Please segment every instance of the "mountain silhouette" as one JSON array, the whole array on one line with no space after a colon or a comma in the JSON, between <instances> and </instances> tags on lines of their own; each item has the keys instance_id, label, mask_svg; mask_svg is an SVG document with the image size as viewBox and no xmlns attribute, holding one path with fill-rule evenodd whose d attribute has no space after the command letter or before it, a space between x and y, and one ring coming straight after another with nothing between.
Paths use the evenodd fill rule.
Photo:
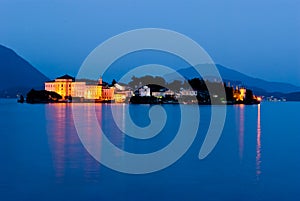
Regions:
<instances>
[{"instance_id":1,"label":"mountain silhouette","mask_svg":"<svg viewBox=\"0 0 300 201\"><path fill-rule=\"evenodd\" d=\"M17 94L21 94L25 95L31 88L39 89L43 89L45 80L46 81L50 79L40 72L24 59L11 49L4 46L0 45L0 97L5 97L16 98Z\"/></svg>"},{"instance_id":2,"label":"mountain silhouette","mask_svg":"<svg viewBox=\"0 0 300 201\"><path fill-rule=\"evenodd\" d=\"M25 95L29 90L33 88L38 89L44 89L44 82L50 80L47 77L35 68L28 62L11 49L4 46L0 45L0 97L8 97L15 98L19 94ZM278 82L272 82L257 78L252 77L226 67L218 64L216 66L219 71L224 83L230 82L231 85L238 86L244 86L250 89L252 89L255 94L260 95L269 95L274 93L281 94L285 94L290 93L293 97L295 96L294 92L300 92L300 87L288 83ZM186 79L191 79L196 77L200 77L197 71L192 67L177 70L178 73L182 75ZM177 73L171 73L164 76L167 82L170 82L174 80L182 80L182 78L178 77ZM196 65L196 68L203 68L207 67L207 64Z\"/></svg>"},{"instance_id":3,"label":"mountain silhouette","mask_svg":"<svg viewBox=\"0 0 300 201\"><path fill-rule=\"evenodd\" d=\"M299 92L300 91L300 87L288 83L278 82L272 82L257 78L254 78L234 70L228 68L218 64L216 66L223 80L223 82L228 83L229 81L231 85L238 86L244 86L248 88L253 90L256 94L272 93L276 92L285 93ZM192 67L187 68L179 69L177 72L182 75L185 79L191 79L196 77L200 77L197 71ZM167 81L169 82L177 79L178 80L183 80L178 77L176 73L171 73L164 76ZM203 64L199 65L197 65L196 68L204 68L208 66L204 64Z\"/></svg>"}]
</instances>

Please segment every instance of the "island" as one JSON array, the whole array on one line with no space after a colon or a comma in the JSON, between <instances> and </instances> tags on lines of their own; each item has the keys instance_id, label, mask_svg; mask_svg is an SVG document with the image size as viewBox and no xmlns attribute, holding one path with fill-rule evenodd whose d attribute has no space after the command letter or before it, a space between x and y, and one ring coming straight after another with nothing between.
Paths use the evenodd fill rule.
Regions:
<instances>
[{"instance_id":1,"label":"island","mask_svg":"<svg viewBox=\"0 0 300 201\"><path fill-rule=\"evenodd\" d=\"M218 81L204 80L200 78L195 78L184 81L175 80L169 83L166 82L163 77L156 76L132 77L130 83L118 83L115 79L110 83L103 81L101 76L98 80L80 79L75 80L75 78L67 74L50 81L45 82L45 90L31 90L27 93L26 100L27 103L73 103L82 102L105 103L120 103L143 104L197 104L202 105L221 104L225 104L229 105L234 104L259 104L261 101L261 97L254 95L251 89L248 89L243 86L235 86ZM24 102L24 98L18 102Z\"/></svg>"}]
</instances>

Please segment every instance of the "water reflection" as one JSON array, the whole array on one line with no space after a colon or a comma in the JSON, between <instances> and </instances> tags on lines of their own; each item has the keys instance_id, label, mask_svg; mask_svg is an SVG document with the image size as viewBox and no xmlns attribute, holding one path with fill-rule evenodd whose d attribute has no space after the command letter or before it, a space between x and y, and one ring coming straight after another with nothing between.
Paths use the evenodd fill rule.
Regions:
<instances>
[{"instance_id":1,"label":"water reflection","mask_svg":"<svg viewBox=\"0 0 300 201\"><path fill-rule=\"evenodd\" d=\"M116 104L114 105L106 105L105 108L106 110L104 116L109 119L111 120L111 122L105 126L103 125L104 130L103 130L106 135L114 145L121 149L124 149L125 142L124 141L125 134L121 131L125 131L126 119L126 108L128 108L128 104ZM120 152L116 153L120 155Z\"/></svg>"},{"instance_id":2,"label":"water reflection","mask_svg":"<svg viewBox=\"0 0 300 201\"><path fill-rule=\"evenodd\" d=\"M47 128L47 132L50 149L52 153L53 158L53 162L56 180L58 182L64 182L68 178L72 178L72 173L80 171L81 175L84 179L89 180L95 179L99 175L99 171L100 165L87 153L82 145L75 128L73 118L71 105L65 104L50 104L45 106L46 112ZM89 132L90 125L87 125L86 128L87 139L96 146L95 149L100 150L100 143L93 143L94 141L93 133ZM88 107L84 114L88 123L91 111ZM101 120L101 107L98 111L100 122Z\"/></svg>"},{"instance_id":3,"label":"water reflection","mask_svg":"<svg viewBox=\"0 0 300 201\"><path fill-rule=\"evenodd\" d=\"M244 126L245 120L245 113L244 115L245 106L243 105L238 105L239 116L238 114L239 120L238 124L239 126L238 138L239 150L239 156L241 160L243 158L244 148L244 140L245 124Z\"/></svg>"},{"instance_id":4,"label":"water reflection","mask_svg":"<svg viewBox=\"0 0 300 201\"><path fill-rule=\"evenodd\" d=\"M97 110L93 107L88 107L88 104L78 104L80 105L76 105L76 107L84 107L85 109L84 117L85 118L87 123L86 128L85 126L86 131L85 133L87 137L87 141L88 145L92 147L92 151L97 152L101 155L101 136L96 133L92 132L94 124L93 126L92 115L95 114L95 110L97 111L96 113L98 122L102 123L102 107L98 107ZM84 151L86 154L86 157L84 157L84 165L83 163L84 169L84 175L85 179L90 180L94 180L95 182L98 175L99 177L99 167L98 162L89 155L88 155L86 151ZM80 159L77 163L81 163ZM79 139L79 143L81 144L81 142ZM77 133L76 131L76 135L77 137ZM82 149L81 152L83 152L83 151Z\"/></svg>"},{"instance_id":5,"label":"water reflection","mask_svg":"<svg viewBox=\"0 0 300 201\"><path fill-rule=\"evenodd\" d=\"M115 125L113 129L111 128L109 129L111 134L113 131L113 133L114 134L109 136L112 143L116 146L122 150L124 150L125 144L125 134L121 132L126 130L125 126L126 128L126 110L128 109L128 105L126 104L116 104L114 105L110 105L110 110L111 108L113 114L110 114L108 115L112 117L110 118L116 118L113 120L115 123L116 119L119 123ZM120 157L122 157L121 152L116 152L115 154ZM108 132L108 131L109 130L105 131Z\"/></svg>"},{"instance_id":6,"label":"water reflection","mask_svg":"<svg viewBox=\"0 0 300 201\"><path fill-rule=\"evenodd\" d=\"M50 104L45 106L46 110L47 128L48 139L53 158L53 162L56 180L62 182L73 172L76 171L76 175L82 176L86 181L97 180L100 175L100 164L93 158L89 154L83 146L77 134L74 124L72 110L72 106L67 104ZM105 134L113 144L123 150L127 148L134 151L142 146L136 146L135 141L130 143L125 144L124 134L119 130L126 130L125 112L127 105L103 105L99 104L92 108L89 104L76 104L77 108L83 111L81 115L83 118L83 126L82 128L86 136L87 142L88 144L92 145L93 152L97 152L101 157L101 134L93 133L95 125L93 118L96 115L98 123L103 130ZM255 168L257 180L261 174L261 118L260 105L257 106L257 122L256 119L256 110L246 110L248 112L245 114L245 108L249 106L239 105L235 107L236 126L238 133L238 149L240 161L244 158L245 134L249 129L245 129L245 115L250 111L254 112L253 118L248 119L254 119L254 125L250 125L252 129L255 129L255 121L256 123L256 159L252 163ZM110 123L113 122L111 111L114 106L115 114L115 118L121 119L118 129L117 125ZM252 145L253 149L255 146L253 143Z\"/></svg>"},{"instance_id":7,"label":"water reflection","mask_svg":"<svg viewBox=\"0 0 300 201\"><path fill-rule=\"evenodd\" d=\"M67 119L65 109L66 109L64 105L60 104L56 104L55 106L53 105L47 105L46 108L46 118L48 123L47 126L47 131L50 142L51 151L54 151L53 158L55 169L55 174L56 178L61 178L64 176L65 172L65 166L64 162L66 157L65 154L66 150L65 150L64 146L66 139L65 131L66 129L66 125L65 120Z\"/></svg>"},{"instance_id":8,"label":"water reflection","mask_svg":"<svg viewBox=\"0 0 300 201\"><path fill-rule=\"evenodd\" d=\"M261 174L261 114L260 105L258 105L257 108L257 131L256 148L256 173L257 179L258 181Z\"/></svg>"}]
</instances>

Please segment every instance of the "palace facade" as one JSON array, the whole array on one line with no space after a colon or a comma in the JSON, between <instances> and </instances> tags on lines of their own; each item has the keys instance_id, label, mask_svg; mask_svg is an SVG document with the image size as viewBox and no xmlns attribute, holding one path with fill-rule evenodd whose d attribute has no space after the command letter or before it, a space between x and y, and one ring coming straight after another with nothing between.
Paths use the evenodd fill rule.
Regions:
<instances>
[{"instance_id":1,"label":"palace facade","mask_svg":"<svg viewBox=\"0 0 300 201\"><path fill-rule=\"evenodd\" d=\"M110 87L106 84L103 84L101 76L97 83L88 83L84 81L75 81L75 78L68 75L64 75L55 79L54 81L46 82L45 83L45 90L55 92L62 96L62 99L65 100L76 98L78 98L88 100L110 101L114 101L114 87Z\"/></svg>"}]
</instances>

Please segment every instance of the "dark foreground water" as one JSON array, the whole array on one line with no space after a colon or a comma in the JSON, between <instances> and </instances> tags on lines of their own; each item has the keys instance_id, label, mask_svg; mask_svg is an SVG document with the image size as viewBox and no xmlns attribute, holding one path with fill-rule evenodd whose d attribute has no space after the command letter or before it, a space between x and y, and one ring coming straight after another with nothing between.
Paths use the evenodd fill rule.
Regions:
<instances>
[{"instance_id":1,"label":"dark foreground water","mask_svg":"<svg viewBox=\"0 0 300 201\"><path fill-rule=\"evenodd\" d=\"M38 200L140 200L226 200L230 201L241 200L300 200L300 124L299 119L300 103L263 103L259 106L228 106L227 111L226 123L221 137L215 149L203 160L199 160L198 155L200 149L209 124L210 114L210 106L200 106L201 117L200 128L196 138L192 145L182 158L168 168L154 173L139 175L132 175L117 172L99 164L84 148L77 134L74 124L71 105L63 104L36 105L18 104L13 100L1 100L0 102L0 200L27 200L31 201ZM123 107L129 107L134 121L138 126L145 126L149 125L148 113L149 105L97 105L96 114L101 126L106 132L108 138L118 147L134 153L144 153L159 150L173 140L172 132L178 128L180 118L177 105L165 105L165 110L168 115L167 123L161 134L149 140L137 140L123 135L112 121L109 107L119 107L121 112ZM86 118L89 118L89 105L84 105L87 109ZM122 114L118 114L116 118L123 118ZM185 106L197 109L199 106Z\"/></svg>"}]
</instances>

